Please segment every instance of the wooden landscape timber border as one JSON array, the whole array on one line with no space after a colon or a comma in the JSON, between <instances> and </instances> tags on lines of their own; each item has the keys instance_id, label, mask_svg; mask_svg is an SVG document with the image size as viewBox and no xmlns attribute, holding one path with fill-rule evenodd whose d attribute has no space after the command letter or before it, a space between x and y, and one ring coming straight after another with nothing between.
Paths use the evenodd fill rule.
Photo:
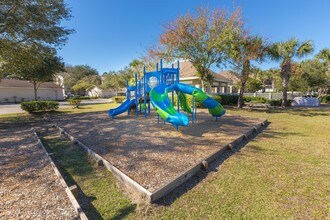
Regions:
<instances>
[{"instance_id":1,"label":"wooden landscape timber border","mask_svg":"<svg viewBox=\"0 0 330 220\"><path fill-rule=\"evenodd\" d=\"M259 131L261 127L267 124L267 118L260 123L254 126L247 131L231 142L227 144L220 147L219 150L208 156L178 175L173 179L169 181L155 191L151 192L146 189L136 182L95 152L58 126L54 125L54 127L58 128L61 134L66 136L75 144L80 144L87 153L95 158L98 162L101 160L107 169L114 174L115 177L129 189L134 192L138 193L144 197L150 202L154 202L163 197L182 184L197 173L197 172L203 168L207 168L208 164L210 163L220 156L223 152L236 146L240 144L244 140L246 140L251 137L254 133Z\"/></svg>"},{"instance_id":2,"label":"wooden landscape timber border","mask_svg":"<svg viewBox=\"0 0 330 220\"><path fill-rule=\"evenodd\" d=\"M117 168L108 162L108 161L92 150L84 144L64 130L58 126L54 125L60 132L60 134L65 136L69 138L72 142L73 144L77 144L83 148L89 155L95 158L99 165L101 160L103 164L124 186L131 192L137 194L141 196L141 198L146 198L149 202L151 197L152 193L136 182Z\"/></svg>"},{"instance_id":3,"label":"wooden landscape timber border","mask_svg":"<svg viewBox=\"0 0 330 220\"><path fill-rule=\"evenodd\" d=\"M238 145L245 139L247 139L252 136L253 133L256 132L263 126L267 123L267 119L264 120L264 121L254 126L249 130L241 135L236 139L228 144L221 146L219 150L210 155L203 159L195 165L194 165L190 167L185 171L178 175L173 179L168 182L158 189L153 192L151 196L151 200L152 202L157 200L163 197L182 184L197 173L197 172L203 168L207 168L208 164L215 160L217 158L225 151L229 148L230 149Z\"/></svg>"},{"instance_id":4,"label":"wooden landscape timber border","mask_svg":"<svg viewBox=\"0 0 330 220\"><path fill-rule=\"evenodd\" d=\"M77 190L77 186L75 185L69 187L58 169L56 165L50 156L53 153L48 153L47 149L45 147L39 137L35 129L33 128L32 130L37 139L38 143L41 147L45 153L53 169L61 184L64 188L66 192L66 193L70 200L76 212L81 220L88 220L87 216L86 216L78 202L76 198L75 199L75 194L77 197L76 188Z\"/></svg>"}]
</instances>

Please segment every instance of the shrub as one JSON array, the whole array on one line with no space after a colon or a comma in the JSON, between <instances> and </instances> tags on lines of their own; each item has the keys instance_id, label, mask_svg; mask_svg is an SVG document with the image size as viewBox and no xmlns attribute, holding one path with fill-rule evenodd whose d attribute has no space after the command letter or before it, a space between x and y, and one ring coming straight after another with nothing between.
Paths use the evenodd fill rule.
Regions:
<instances>
[{"instance_id":1,"label":"shrub","mask_svg":"<svg viewBox=\"0 0 330 220\"><path fill-rule=\"evenodd\" d=\"M280 99L281 100L277 100L271 99L273 100L267 100L267 104L269 104L271 106L281 106L282 100Z\"/></svg>"},{"instance_id":2,"label":"shrub","mask_svg":"<svg viewBox=\"0 0 330 220\"><path fill-rule=\"evenodd\" d=\"M267 103L267 99L263 97L246 96L245 96L243 97L244 101L244 102L248 102L259 103Z\"/></svg>"},{"instance_id":3,"label":"shrub","mask_svg":"<svg viewBox=\"0 0 330 220\"><path fill-rule=\"evenodd\" d=\"M282 102L282 99L277 99L279 100L267 100L267 102L265 102L271 106L281 106ZM292 102L292 100L288 99L288 105L290 106Z\"/></svg>"},{"instance_id":4,"label":"shrub","mask_svg":"<svg viewBox=\"0 0 330 220\"><path fill-rule=\"evenodd\" d=\"M43 111L47 111L51 110L52 111L58 109L59 105L58 101L30 101L26 102L21 102L21 109L30 113L35 112Z\"/></svg>"},{"instance_id":5,"label":"shrub","mask_svg":"<svg viewBox=\"0 0 330 220\"><path fill-rule=\"evenodd\" d=\"M73 106L73 108L78 108L81 103L82 100L80 99L76 99L70 98L72 99L68 99L68 104Z\"/></svg>"},{"instance_id":6,"label":"shrub","mask_svg":"<svg viewBox=\"0 0 330 220\"><path fill-rule=\"evenodd\" d=\"M218 95L209 95L210 97L220 103L222 103L222 96Z\"/></svg>"},{"instance_id":7,"label":"shrub","mask_svg":"<svg viewBox=\"0 0 330 220\"><path fill-rule=\"evenodd\" d=\"M88 96L82 96L78 95L71 98L72 99L83 100L87 100L91 98Z\"/></svg>"},{"instance_id":8,"label":"shrub","mask_svg":"<svg viewBox=\"0 0 330 220\"><path fill-rule=\"evenodd\" d=\"M238 96L236 95L231 95L227 94L223 95L211 95L209 94L210 97L218 102L223 105L236 105L238 100ZM186 94L188 104L191 108L192 104L192 99L193 101L192 95L190 95ZM206 107L201 104L203 103L201 103L195 99L195 106L198 108L204 108ZM176 106L177 100L177 95L175 95L174 98L174 106ZM172 97L170 93L169 96L169 98L172 102Z\"/></svg>"},{"instance_id":9,"label":"shrub","mask_svg":"<svg viewBox=\"0 0 330 220\"><path fill-rule=\"evenodd\" d=\"M319 101L322 103L330 103L330 94L325 94L327 95L323 95L319 97Z\"/></svg>"},{"instance_id":10,"label":"shrub","mask_svg":"<svg viewBox=\"0 0 330 220\"><path fill-rule=\"evenodd\" d=\"M239 98L238 94L222 94L220 95L221 99L221 104L224 105L237 105L238 101L238 96Z\"/></svg>"},{"instance_id":11,"label":"shrub","mask_svg":"<svg viewBox=\"0 0 330 220\"><path fill-rule=\"evenodd\" d=\"M192 95L186 94L187 102L188 106L192 107L193 96ZM203 108L204 106L199 102L197 102L199 101L195 99L195 107L198 108ZM178 97L176 93L174 93L174 101L173 105L176 106L177 106L177 97ZM172 100L172 96L170 92L168 95L168 96L170 100L171 102Z\"/></svg>"},{"instance_id":12,"label":"shrub","mask_svg":"<svg viewBox=\"0 0 330 220\"><path fill-rule=\"evenodd\" d=\"M124 96L115 96L111 98L113 99L115 103L121 103L127 98Z\"/></svg>"}]
</instances>

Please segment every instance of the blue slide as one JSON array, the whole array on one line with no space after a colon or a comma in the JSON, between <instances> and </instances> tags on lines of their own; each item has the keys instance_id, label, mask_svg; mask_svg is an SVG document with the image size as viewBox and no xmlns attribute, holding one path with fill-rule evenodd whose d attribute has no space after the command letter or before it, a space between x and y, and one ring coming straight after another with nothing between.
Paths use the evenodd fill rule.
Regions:
<instances>
[{"instance_id":1,"label":"blue slide","mask_svg":"<svg viewBox=\"0 0 330 220\"><path fill-rule=\"evenodd\" d=\"M121 104L121 105L116 108L112 109L110 109L108 113L110 114L108 115L113 117L117 115L121 114L126 111L134 104L135 104L135 99L130 99L132 100L124 100L126 101Z\"/></svg>"}]
</instances>

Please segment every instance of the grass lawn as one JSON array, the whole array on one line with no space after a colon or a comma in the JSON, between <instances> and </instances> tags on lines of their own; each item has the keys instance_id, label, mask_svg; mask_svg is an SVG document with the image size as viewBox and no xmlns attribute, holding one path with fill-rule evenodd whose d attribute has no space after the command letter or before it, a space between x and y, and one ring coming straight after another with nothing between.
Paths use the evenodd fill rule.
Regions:
<instances>
[{"instance_id":1,"label":"grass lawn","mask_svg":"<svg viewBox=\"0 0 330 220\"><path fill-rule=\"evenodd\" d=\"M116 185L114 177L104 168L98 168L95 161L89 157L80 147L72 145L70 141L59 136L59 132L44 132L46 133L41 133L43 137L42 140L48 152L53 152L53 158L64 178L68 184L70 186L74 184L78 185L81 192L82 192L79 196L78 200L83 210L89 219L120 219L131 214L131 216L135 209L135 205L131 204L129 199L125 197Z\"/></svg>"},{"instance_id":2,"label":"grass lawn","mask_svg":"<svg viewBox=\"0 0 330 220\"><path fill-rule=\"evenodd\" d=\"M263 112L238 110L227 110L228 114L244 115L252 117L267 118L270 123L267 129L261 133L238 152L234 154L222 163L217 172L211 172L194 187L186 193L179 197L169 206L152 205L146 210L132 211L126 218L169 219L269 219L273 218L280 219L330 219L330 121L330 108L306 110L301 109L291 110L272 110L268 113ZM109 191L112 202L107 205L109 209L120 209L116 211L110 211L118 215L122 209L116 201L125 201L126 197L119 193ZM90 106L82 110L62 110L68 113L78 113L86 111L96 111L107 110L109 106ZM81 178L89 182L89 174L84 174ZM101 176L109 176L103 172ZM132 207L125 203L124 207ZM94 190L99 187L104 187L96 185Z\"/></svg>"},{"instance_id":3,"label":"grass lawn","mask_svg":"<svg viewBox=\"0 0 330 220\"><path fill-rule=\"evenodd\" d=\"M72 114L83 113L91 112L106 111L112 108L114 108L118 106L120 104L111 103L108 103L104 104L97 104L83 105L78 108L74 108L70 107L66 108L61 108L57 110L57 112L62 113Z\"/></svg>"},{"instance_id":4,"label":"grass lawn","mask_svg":"<svg viewBox=\"0 0 330 220\"><path fill-rule=\"evenodd\" d=\"M57 110L53 112L40 112L32 114L26 113L1 114L0 115L0 129L15 125L18 126L36 122L44 120L42 116L47 115L51 115L58 116L61 114L77 114L81 113L105 111L109 110L110 108L114 108L118 106L119 104L112 103L106 104L97 104L83 105L78 108L66 107L68 108L60 108Z\"/></svg>"},{"instance_id":5,"label":"grass lawn","mask_svg":"<svg viewBox=\"0 0 330 220\"><path fill-rule=\"evenodd\" d=\"M271 113L250 112L239 110L229 110L228 113L256 117L269 118L270 126L243 148L224 162L217 172L211 174L190 191L176 200L171 206L156 208L153 218L183 218L240 219L261 219L280 218L319 219L329 219L330 201L330 108L326 110L275 110Z\"/></svg>"}]
</instances>

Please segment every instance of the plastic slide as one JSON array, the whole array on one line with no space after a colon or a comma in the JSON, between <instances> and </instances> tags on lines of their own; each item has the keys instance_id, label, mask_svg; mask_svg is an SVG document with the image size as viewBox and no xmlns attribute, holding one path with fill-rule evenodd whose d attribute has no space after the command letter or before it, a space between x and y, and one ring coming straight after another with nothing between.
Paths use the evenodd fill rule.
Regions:
<instances>
[{"instance_id":1,"label":"plastic slide","mask_svg":"<svg viewBox=\"0 0 330 220\"><path fill-rule=\"evenodd\" d=\"M192 112L191 108L188 103L187 98L185 93L181 92L179 93L180 105L181 109L186 112L192 114Z\"/></svg>"},{"instance_id":2,"label":"plastic slide","mask_svg":"<svg viewBox=\"0 0 330 220\"><path fill-rule=\"evenodd\" d=\"M177 112L171 102L168 96L168 94L166 84L160 84L154 88L150 91L150 100L156 111L160 116L161 117L168 122L173 124L177 126L186 126L189 124L189 120L187 116L185 114Z\"/></svg>"},{"instance_id":3,"label":"plastic slide","mask_svg":"<svg viewBox=\"0 0 330 220\"><path fill-rule=\"evenodd\" d=\"M195 87L188 85L180 83L176 83L167 87L166 84L161 84L152 89L150 93L151 104L155 107L157 113L165 120L177 126L186 126L189 124L189 120L187 116L183 114L176 111L173 106L168 96L168 93L174 90L182 93L189 94L193 95L196 99L206 107L211 115L215 117L220 117L225 114L225 111L221 105L216 101L210 97L206 95L203 91ZM179 101L185 101L181 100L181 96ZM184 105L188 106L187 104Z\"/></svg>"},{"instance_id":4,"label":"plastic slide","mask_svg":"<svg viewBox=\"0 0 330 220\"><path fill-rule=\"evenodd\" d=\"M121 114L126 111L134 104L135 104L135 99L131 99L129 100L124 100L126 101L121 104L121 105L116 108L112 109L110 109L108 113L110 114L108 115L113 117L119 114Z\"/></svg>"}]
</instances>

